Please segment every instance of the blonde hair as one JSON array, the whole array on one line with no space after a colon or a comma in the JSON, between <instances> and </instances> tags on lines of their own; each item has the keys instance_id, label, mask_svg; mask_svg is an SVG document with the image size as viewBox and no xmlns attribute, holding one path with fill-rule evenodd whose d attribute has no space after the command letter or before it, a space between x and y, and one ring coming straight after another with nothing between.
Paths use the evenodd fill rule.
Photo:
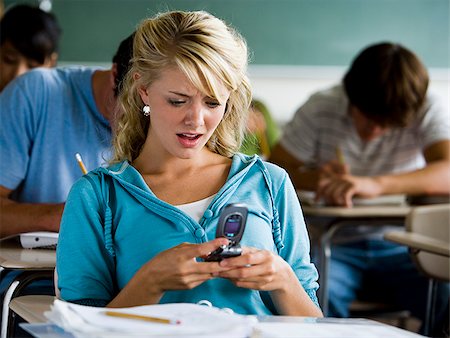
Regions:
<instances>
[{"instance_id":1,"label":"blonde hair","mask_svg":"<svg viewBox=\"0 0 450 338\"><path fill-rule=\"evenodd\" d=\"M223 156L230 157L237 152L243 139L249 106L251 101L251 89L247 74L248 53L246 43L239 33L227 25L221 20L204 11L187 12L174 11L159 14L152 18L143 20L137 30L134 38L132 63L124 81L119 98L120 112L113 138L113 163L125 160L132 161L139 155L150 127L150 119L142 114L143 103L137 88L150 86L167 67L177 66L201 92L220 101L219 86L224 85L231 93L226 105L224 117L206 145L210 150ZM134 74L141 75L134 78Z\"/></svg>"}]
</instances>

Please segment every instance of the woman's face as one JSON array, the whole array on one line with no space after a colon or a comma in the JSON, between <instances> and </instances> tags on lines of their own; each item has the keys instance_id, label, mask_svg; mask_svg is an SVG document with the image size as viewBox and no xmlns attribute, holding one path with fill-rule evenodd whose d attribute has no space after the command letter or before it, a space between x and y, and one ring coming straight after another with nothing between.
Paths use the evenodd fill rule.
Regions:
<instances>
[{"instance_id":1,"label":"woman's face","mask_svg":"<svg viewBox=\"0 0 450 338\"><path fill-rule=\"evenodd\" d=\"M207 96L198 90L183 73L177 67L171 67L162 71L161 76L150 87L140 89L140 95L143 103L150 106L151 111L150 115L151 123L148 133L147 139L150 143L150 146L155 145L170 155L180 158L191 158L203 149L224 116L226 103L230 95L230 91L224 86L220 87L219 100Z\"/></svg>"},{"instance_id":2,"label":"woman's face","mask_svg":"<svg viewBox=\"0 0 450 338\"><path fill-rule=\"evenodd\" d=\"M17 50L9 41L5 41L0 47L0 93L4 88L5 86L15 78L32 69L38 67L46 67L50 68L56 65L56 55L49 58L42 64L32 59L26 57Z\"/></svg>"}]
</instances>

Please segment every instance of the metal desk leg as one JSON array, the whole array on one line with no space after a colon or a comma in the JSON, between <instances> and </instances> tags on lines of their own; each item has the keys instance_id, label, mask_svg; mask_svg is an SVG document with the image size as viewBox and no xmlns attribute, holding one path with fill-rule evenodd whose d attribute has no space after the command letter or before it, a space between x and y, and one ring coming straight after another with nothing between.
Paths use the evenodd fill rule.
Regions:
<instances>
[{"instance_id":1,"label":"metal desk leg","mask_svg":"<svg viewBox=\"0 0 450 338\"><path fill-rule=\"evenodd\" d=\"M10 285L5 294L3 302L2 315L2 319L0 337L3 338L9 338L11 333L14 327L14 321L11 315L11 312L9 308L9 304L13 298L18 296L24 288L28 286L32 282L37 280L48 279L53 279L53 271L34 271L30 270L28 271L23 271Z\"/></svg>"},{"instance_id":2,"label":"metal desk leg","mask_svg":"<svg viewBox=\"0 0 450 338\"><path fill-rule=\"evenodd\" d=\"M331 258L331 244L334 236L342 227L355 227L362 225L378 226L381 224L386 224L402 226L404 222L404 218L394 217L393 218L371 219L363 218L341 219L332 221L328 226L328 230L323 233L320 237L320 274L319 279L320 283L319 294L319 302L324 316L328 316L329 304L329 297L328 286L330 258Z\"/></svg>"},{"instance_id":3,"label":"metal desk leg","mask_svg":"<svg viewBox=\"0 0 450 338\"><path fill-rule=\"evenodd\" d=\"M328 291L328 285L329 267L331 255L331 241L334 235L345 223L338 222L331 225L327 231L321 236L320 243L320 265L321 275L319 276L320 280L319 297L319 302L323 313L325 317L328 316L328 306L329 308L328 299L329 298Z\"/></svg>"},{"instance_id":4,"label":"metal desk leg","mask_svg":"<svg viewBox=\"0 0 450 338\"><path fill-rule=\"evenodd\" d=\"M431 336L434 323L435 315L435 311L437 282L431 278L429 280L427 296L426 311L424 322L424 335L429 336Z\"/></svg>"}]
</instances>

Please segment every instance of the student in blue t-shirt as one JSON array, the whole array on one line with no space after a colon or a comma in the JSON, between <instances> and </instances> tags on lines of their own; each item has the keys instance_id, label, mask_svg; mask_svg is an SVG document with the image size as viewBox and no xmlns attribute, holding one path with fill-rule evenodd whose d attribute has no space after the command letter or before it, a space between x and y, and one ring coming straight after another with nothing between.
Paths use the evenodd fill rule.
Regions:
<instances>
[{"instance_id":1,"label":"student in blue t-shirt","mask_svg":"<svg viewBox=\"0 0 450 338\"><path fill-rule=\"evenodd\" d=\"M10 83L0 95L1 116L0 135L0 237L8 236L31 231L58 231L62 212L69 190L74 182L82 175L74 156L77 152L82 153L87 168L96 168L108 158L111 136L110 122L114 112L119 80L128 66L132 51L132 35L121 43L114 57L111 69L105 70L98 68L77 67L48 69L40 68L27 72ZM32 284L24 293L54 294L53 281L43 281ZM12 280L20 271L4 275L0 281L0 299Z\"/></svg>"},{"instance_id":2,"label":"student in blue t-shirt","mask_svg":"<svg viewBox=\"0 0 450 338\"><path fill-rule=\"evenodd\" d=\"M289 177L283 169L262 161L258 156L247 156L237 153L242 139L251 98L250 85L246 74L247 62L247 46L241 36L222 21L206 12L167 12L142 22L135 35L133 61L125 79L119 99L121 110L113 140L113 158L109 167L96 169L76 182L69 195L62 219L57 254L58 287L63 300L95 306L124 307L145 304L210 301L215 307L225 307L244 314L272 314L321 316L316 296L318 274L309 257L309 239L297 196ZM247 203L249 209L247 223L242 239L243 255L218 262L206 262L200 259L229 241L224 238L215 239L216 225L221 212L228 203Z\"/></svg>"},{"instance_id":3,"label":"student in blue t-shirt","mask_svg":"<svg viewBox=\"0 0 450 338\"><path fill-rule=\"evenodd\" d=\"M108 70L91 67L73 67L46 69L42 68L33 69L14 80L0 95L1 116L0 133L0 210L0 238L24 232L35 231L58 231L61 215L68 192L72 185L82 174L75 159L75 153L80 153L87 167L93 169L108 160L111 137L110 123L115 107L116 78L128 63L131 53L131 36L123 41L113 59L112 68Z\"/></svg>"}]
</instances>

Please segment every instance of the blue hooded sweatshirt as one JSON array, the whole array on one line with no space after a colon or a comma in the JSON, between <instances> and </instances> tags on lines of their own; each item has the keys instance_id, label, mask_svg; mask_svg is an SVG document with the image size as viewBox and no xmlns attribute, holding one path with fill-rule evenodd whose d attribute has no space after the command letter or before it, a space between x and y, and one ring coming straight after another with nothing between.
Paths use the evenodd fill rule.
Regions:
<instances>
[{"instance_id":1,"label":"blue hooded sweatshirt","mask_svg":"<svg viewBox=\"0 0 450 338\"><path fill-rule=\"evenodd\" d=\"M158 199L148 186L138 171L127 162L118 163L107 168L99 168L84 176L74 184L69 195L62 219L57 254L58 287L64 300L89 305L104 306L112 300L142 266L159 253L184 242L201 243L214 239L217 222L221 211L228 203L245 203L249 210L246 228L241 241L241 245L269 250L280 255L292 268L309 297L317 304L318 273L309 256L310 245L305 223L296 192L286 172L275 165L263 161L257 156L250 157L237 153L233 158L229 175L226 182L214 198L198 222L176 207ZM267 292L236 287L228 279L216 278L205 282L191 290L166 291L159 303L174 303L181 302L196 303L202 300L209 300L214 306L231 309L240 314L272 315L277 313Z\"/></svg>"}]
</instances>

